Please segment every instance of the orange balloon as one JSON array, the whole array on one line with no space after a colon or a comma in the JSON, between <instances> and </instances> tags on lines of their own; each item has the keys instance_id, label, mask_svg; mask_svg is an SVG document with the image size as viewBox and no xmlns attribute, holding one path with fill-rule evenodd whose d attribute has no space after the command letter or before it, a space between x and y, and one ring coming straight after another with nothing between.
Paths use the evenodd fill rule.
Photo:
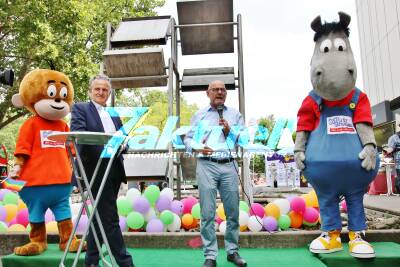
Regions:
<instances>
[{"instance_id":1,"label":"orange balloon","mask_svg":"<svg viewBox=\"0 0 400 267\"><path fill-rule=\"evenodd\" d=\"M280 215L280 209L277 205L273 203L268 203L270 204L267 204L264 210L266 216L271 216L277 218L275 219L279 219Z\"/></svg>"},{"instance_id":2,"label":"orange balloon","mask_svg":"<svg viewBox=\"0 0 400 267\"><path fill-rule=\"evenodd\" d=\"M20 199L18 201L18 211L23 209L27 208L26 204Z\"/></svg>"},{"instance_id":3,"label":"orange balloon","mask_svg":"<svg viewBox=\"0 0 400 267\"><path fill-rule=\"evenodd\" d=\"M3 206L5 208L6 212L6 222L10 222L13 218L14 219L17 213L18 209L17 205L13 204L7 204Z\"/></svg>"},{"instance_id":4,"label":"orange balloon","mask_svg":"<svg viewBox=\"0 0 400 267\"><path fill-rule=\"evenodd\" d=\"M192 229L193 229L197 227L198 225L198 221L200 220L194 219L193 218L193 223L187 228Z\"/></svg>"},{"instance_id":5,"label":"orange balloon","mask_svg":"<svg viewBox=\"0 0 400 267\"><path fill-rule=\"evenodd\" d=\"M293 211L290 211L289 214L288 214L291 220L291 225L289 225L293 228L300 228L303 222L303 218L302 215L297 213Z\"/></svg>"},{"instance_id":6,"label":"orange balloon","mask_svg":"<svg viewBox=\"0 0 400 267\"><path fill-rule=\"evenodd\" d=\"M186 229L191 229L189 228L193 223L194 219L192 215L188 213L182 216L182 226Z\"/></svg>"},{"instance_id":7,"label":"orange balloon","mask_svg":"<svg viewBox=\"0 0 400 267\"><path fill-rule=\"evenodd\" d=\"M242 232L247 231L248 227L247 229L247 225L243 225L245 226L240 226L240 231Z\"/></svg>"}]
</instances>

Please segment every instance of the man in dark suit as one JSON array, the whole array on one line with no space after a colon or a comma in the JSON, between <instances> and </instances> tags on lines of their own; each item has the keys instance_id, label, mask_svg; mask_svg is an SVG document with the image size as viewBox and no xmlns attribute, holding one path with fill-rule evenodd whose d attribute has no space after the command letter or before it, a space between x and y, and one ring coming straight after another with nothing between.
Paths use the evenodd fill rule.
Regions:
<instances>
[{"instance_id":1,"label":"man in dark suit","mask_svg":"<svg viewBox=\"0 0 400 267\"><path fill-rule=\"evenodd\" d=\"M106 103L111 92L111 84L109 78L104 75L99 75L92 78L89 83L89 94L91 101L73 104L71 115L71 131L83 131L113 133L120 129L123 125L119 117L111 117L109 113L105 111ZM119 219L116 202L121 182L126 182L126 177L122 162L122 157L115 158L110 172L99 202L97 210L99 214L113 255L119 266L123 267L134 266L131 255L127 252L119 225ZM101 153L104 147L91 145L81 145L78 148L87 176L90 180L92 176ZM98 266L99 253L91 230L88 236L87 249L85 261L86 266ZM99 170L92 188L92 193L96 199L98 191L109 159L103 159ZM97 234L101 244L103 243L96 219L94 221Z\"/></svg>"}]
</instances>

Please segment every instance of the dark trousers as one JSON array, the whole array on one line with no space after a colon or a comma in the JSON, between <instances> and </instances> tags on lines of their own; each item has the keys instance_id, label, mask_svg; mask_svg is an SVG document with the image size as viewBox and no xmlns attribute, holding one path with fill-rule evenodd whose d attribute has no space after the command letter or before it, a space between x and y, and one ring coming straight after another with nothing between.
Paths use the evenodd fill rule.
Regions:
<instances>
[{"instance_id":1,"label":"dark trousers","mask_svg":"<svg viewBox=\"0 0 400 267\"><path fill-rule=\"evenodd\" d=\"M119 219L116 202L118 196L118 192L121 184L121 178L124 171L117 167L115 162L105 185L97 208L111 251L118 265L124 267L133 266L132 258L126 249L121 231L119 225ZM98 264L99 258L99 253L92 232L90 230L87 241L87 249L85 261L86 264ZM107 162L103 162L98 173L99 174L94 183L92 188L92 192L95 198L97 197L98 190L100 186L101 180L105 172L105 166ZM96 219L93 220L100 243L103 244L103 240Z\"/></svg>"}]
</instances>

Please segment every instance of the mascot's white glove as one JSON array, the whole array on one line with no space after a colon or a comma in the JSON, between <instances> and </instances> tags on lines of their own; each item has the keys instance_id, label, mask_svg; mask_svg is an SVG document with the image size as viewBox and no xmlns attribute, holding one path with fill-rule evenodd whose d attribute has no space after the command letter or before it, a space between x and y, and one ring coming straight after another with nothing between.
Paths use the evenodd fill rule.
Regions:
<instances>
[{"instance_id":1,"label":"mascot's white glove","mask_svg":"<svg viewBox=\"0 0 400 267\"><path fill-rule=\"evenodd\" d=\"M296 164L297 168L302 171L303 169L304 171L305 166L304 162L305 158L305 153L302 151L297 151L296 153L295 151L294 157Z\"/></svg>"},{"instance_id":2,"label":"mascot's white glove","mask_svg":"<svg viewBox=\"0 0 400 267\"><path fill-rule=\"evenodd\" d=\"M18 178L21 170L21 166L17 164L18 165L15 165L11 171L9 173L9 177L14 178Z\"/></svg>"},{"instance_id":3,"label":"mascot's white glove","mask_svg":"<svg viewBox=\"0 0 400 267\"><path fill-rule=\"evenodd\" d=\"M376 154L375 147L371 144L366 144L363 149L359 154L359 158L362 160L361 165L362 167L368 171L375 169L376 161Z\"/></svg>"}]
</instances>

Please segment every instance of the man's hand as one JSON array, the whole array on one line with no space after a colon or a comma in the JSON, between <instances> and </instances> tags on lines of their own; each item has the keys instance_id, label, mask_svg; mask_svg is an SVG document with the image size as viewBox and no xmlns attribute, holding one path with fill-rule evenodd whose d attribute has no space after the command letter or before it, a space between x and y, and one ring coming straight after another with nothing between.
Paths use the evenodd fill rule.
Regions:
<instances>
[{"instance_id":1,"label":"man's hand","mask_svg":"<svg viewBox=\"0 0 400 267\"><path fill-rule=\"evenodd\" d=\"M21 166L19 165L15 165L11 171L9 173L9 177L14 178L18 178L20 174L21 170Z\"/></svg>"},{"instance_id":2,"label":"man's hand","mask_svg":"<svg viewBox=\"0 0 400 267\"><path fill-rule=\"evenodd\" d=\"M211 155L214 151L214 150L207 146L203 147L205 148L200 149L196 149L196 152L203 153L201 154L207 155Z\"/></svg>"},{"instance_id":3,"label":"man's hand","mask_svg":"<svg viewBox=\"0 0 400 267\"><path fill-rule=\"evenodd\" d=\"M375 169L376 161L376 152L374 146L371 144L366 144L363 149L359 154L359 158L362 160L361 165L362 167L368 171Z\"/></svg>"},{"instance_id":4,"label":"man's hand","mask_svg":"<svg viewBox=\"0 0 400 267\"><path fill-rule=\"evenodd\" d=\"M230 131L230 127L228 123L225 119L220 119L219 121L219 125L224 127L222 128L224 129L222 129L225 136L227 136L228 135Z\"/></svg>"},{"instance_id":5,"label":"man's hand","mask_svg":"<svg viewBox=\"0 0 400 267\"><path fill-rule=\"evenodd\" d=\"M296 164L297 168L302 171L303 169L304 171L305 165L304 163L305 159L305 153L302 151L297 151L299 152L295 152L294 157Z\"/></svg>"}]
</instances>

